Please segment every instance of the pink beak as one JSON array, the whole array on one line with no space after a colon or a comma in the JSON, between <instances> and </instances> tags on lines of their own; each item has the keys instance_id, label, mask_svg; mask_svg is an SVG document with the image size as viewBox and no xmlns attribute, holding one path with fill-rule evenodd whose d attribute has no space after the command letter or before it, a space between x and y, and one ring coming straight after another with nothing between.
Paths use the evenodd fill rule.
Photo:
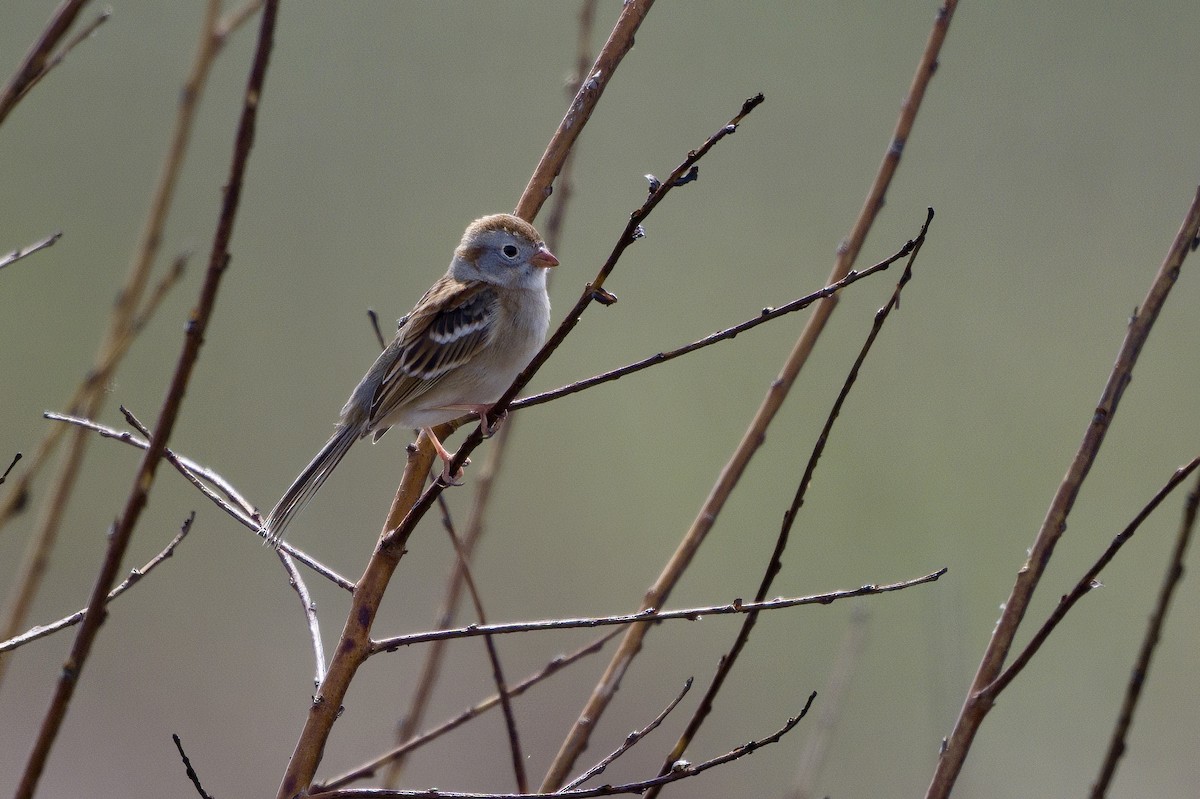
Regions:
<instances>
[{"instance_id":1,"label":"pink beak","mask_svg":"<svg viewBox=\"0 0 1200 799\"><path fill-rule=\"evenodd\" d=\"M541 268L550 268L559 265L559 260L542 244L530 259L530 262L533 266Z\"/></svg>"}]
</instances>

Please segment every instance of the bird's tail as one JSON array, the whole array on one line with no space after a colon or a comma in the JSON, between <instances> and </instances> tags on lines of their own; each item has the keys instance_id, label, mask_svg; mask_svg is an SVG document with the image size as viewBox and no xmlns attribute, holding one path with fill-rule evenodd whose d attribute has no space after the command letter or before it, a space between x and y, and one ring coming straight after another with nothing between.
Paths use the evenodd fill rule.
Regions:
<instances>
[{"instance_id":1,"label":"bird's tail","mask_svg":"<svg viewBox=\"0 0 1200 799\"><path fill-rule=\"evenodd\" d=\"M358 430L350 426L339 426L335 433L297 477L268 515L259 532L267 545L278 547L286 528L291 521L305 506L344 457L359 436Z\"/></svg>"}]
</instances>

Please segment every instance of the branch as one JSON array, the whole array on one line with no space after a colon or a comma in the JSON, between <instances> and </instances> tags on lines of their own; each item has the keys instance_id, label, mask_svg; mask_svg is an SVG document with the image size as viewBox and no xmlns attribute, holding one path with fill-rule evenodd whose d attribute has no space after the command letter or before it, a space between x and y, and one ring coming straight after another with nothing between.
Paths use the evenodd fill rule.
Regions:
<instances>
[{"instance_id":1,"label":"branch","mask_svg":"<svg viewBox=\"0 0 1200 799\"><path fill-rule=\"evenodd\" d=\"M133 569L125 580L108 593L104 604L110 603L155 569L158 565L173 555L175 549L189 533L195 517L194 511L187 518L179 531L163 549L139 569ZM50 635L58 631L77 624L84 618L88 608L84 608L53 623L37 626L20 635L0 643L0 653L11 651L33 641Z\"/></svg>"},{"instance_id":2,"label":"branch","mask_svg":"<svg viewBox=\"0 0 1200 799\"><path fill-rule=\"evenodd\" d=\"M162 456L186 479L221 510L252 532L258 534L262 523L254 517L255 509L223 476L185 456L178 455L168 446ZM105 426L90 420L46 410L43 415L46 419L63 422L96 432L102 437L119 441L143 450L149 449L149 440L136 438L132 433ZM279 549L345 591L353 592L354 583L297 547L281 541ZM134 427L148 435L145 428L123 405L121 411ZM208 484L215 486L217 490L210 488Z\"/></svg>"},{"instance_id":3,"label":"branch","mask_svg":"<svg viewBox=\"0 0 1200 799\"><path fill-rule=\"evenodd\" d=\"M1112 734L1109 747L1098 778L1092 789L1092 799L1104 799L1118 764L1126 749L1126 738L1151 665L1152 657L1157 646L1174 593L1183 577L1185 558L1195 526L1200 498L1200 480L1186 501L1182 520L1153 613L1148 621L1146 632L1139 654L1131 673L1122 707Z\"/></svg>"},{"instance_id":4,"label":"branch","mask_svg":"<svg viewBox=\"0 0 1200 799\"><path fill-rule=\"evenodd\" d=\"M629 364L562 387L516 400L510 404L510 410L535 406L609 382L721 342L734 339L740 333L788 314L807 308L817 301L830 297L859 280L884 270L900 259L910 254L923 238L925 231L923 227L920 238L916 241L910 240L896 253L883 261L861 271L851 271L843 278L821 289L775 308L763 308L758 315L731 327L716 332L676 349L659 353Z\"/></svg>"},{"instance_id":5,"label":"branch","mask_svg":"<svg viewBox=\"0 0 1200 799\"><path fill-rule=\"evenodd\" d=\"M1113 540L1101 556L1079 580L1069 593L1062 597L1055 609L1012 664L994 681L977 693L977 700L991 704L1024 668L1077 602L1093 589L1099 586L1098 576L1143 523L1179 484L1200 465L1200 456L1175 471L1169 480Z\"/></svg>"},{"instance_id":6,"label":"branch","mask_svg":"<svg viewBox=\"0 0 1200 799\"><path fill-rule=\"evenodd\" d=\"M221 280L229 260L228 250L237 211L272 43L278 2L273 0L266 6L247 87L225 194L210 257L209 266L198 303L190 318L181 354L163 406L153 438L135 477L124 508L109 540L104 559L92 590L87 612L81 624L18 786L16 799L32 799L52 745L57 736L80 675L105 616L104 605L137 522L146 504L156 471L177 418L215 303Z\"/></svg>"},{"instance_id":7,"label":"branch","mask_svg":"<svg viewBox=\"0 0 1200 799\"><path fill-rule=\"evenodd\" d=\"M784 554L794 525L837 418L878 335L892 310L899 307L901 293L912 277L912 268L934 215L933 209L929 208L919 236L905 248L910 250L909 259L888 302L875 315L870 331L843 384L812 450L790 506L785 513L773 551L755 596L756 602L762 602L769 593L775 578L782 571ZM659 774L667 773L674 762L681 758L712 710L717 696L747 643L758 618L758 612L751 612L744 619L739 632L729 650L722 658L714 678L688 724L664 762ZM657 796L658 788L648 792L649 799Z\"/></svg>"},{"instance_id":8,"label":"branch","mask_svg":"<svg viewBox=\"0 0 1200 799\"><path fill-rule=\"evenodd\" d=\"M818 304L734 452L721 470L715 484L671 558L645 596L645 606L661 605L665 601L709 533L753 456L766 438L766 431L788 394L836 305L836 295ZM937 16L927 45L907 94L902 103L900 115L884 158L858 217L847 240L839 247L837 259L827 284L836 282L848 274L883 203L884 196L898 165L934 69L956 2L948 0ZM629 630L567 736L543 780L542 790L550 790L562 784L579 753L586 747L591 731L598 722L633 659L641 649L647 627L640 625Z\"/></svg>"},{"instance_id":9,"label":"branch","mask_svg":"<svg viewBox=\"0 0 1200 799\"><path fill-rule=\"evenodd\" d=\"M400 648L430 641L464 638L489 635L621 625L642 625L664 621L685 619L693 621L703 617L757 612L767 610L777 610L804 605L827 605L837 601L858 597L879 595L901 590L936 581L948 571L944 567L936 571L913 579L880 585L869 584L856 588L799 597L779 598L765 601L745 602L738 599L726 604L662 611L647 609L627 614L481 625L469 625L465 627L402 635L373 642L370 653L393 652Z\"/></svg>"},{"instance_id":10,"label":"branch","mask_svg":"<svg viewBox=\"0 0 1200 799\"><path fill-rule=\"evenodd\" d=\"M582 799L586 797L610 796L629 793L640 794L650 788L693 777L710 769L733 761L750 754L762 747L778 742L804 718L816 697L813 692L797 716L791 718L777 731L761 739L751 741L724 754L697 764L680 762L669 774L637 782L547 793L507 794L444 791L435 789L414 791L371 789L348 789L309 794L309 799L384 799L390 797L408 797L412 799L562 799Z\"/></svg>"},{"instance_id":11,"label":"branch","mask_svg":"<svg viewBox=\"0 0 1200 799\"><path fill-rule=\"evenodd\" d=\"M647 725L628 734L620 747L619 747L581 775L563 786L562 791L570 791L604 772L608 766L629 750L660 725L682 700L690 690L693 684L693 679L689 677L678 695Z\"/></svg>"},{"instance_id":12,"label":"branch","mask_svg":"<svg viewBox=\"0 0 1200 799\"><path fill-rule=\"evenodd\" d=\"M65 35L88 0L65 0L57 8L38 39L32 46L14 75L0 91L0 123L2 123L15 106L44 75L49 68L48 63L51 58L51 52Z\"/></svg>"},{"instance_id":13,"label":"branch","mask_svg":"<svg viewBox=\"0 0 1200 799\"><path fill-rule=\"evenodd\" d=\"M356 780L370 777L380 768L396 761L418 748L461 726L500 704L500 694L494 694L451 719L421 734L412 736L378 757L344 774L313 786L313 792L325 791L344 786ZM620 631L613 630L567 655L556 657L540 670L514 685L509 686L509 697L515 697L566 667L588 655L596 653Z\"/></svg>"},{"instance_id":14,"label":"branch","mask_svg":"<svg viewBox=\"0 0 1200 799\"><path fill-rule=\"evenodd\" d=\"M1025 563L1018 572L1014 585L987 646L952 732L943 748L926 795L928 799L944 799L950 795L977 732L992 705L992 694L984 690L998 678L1034 592L1061 536L1082 484L1095 460L1154 323L1178 277L1183 261L1200 231L1200 192L1199 188L1138 312L1130 321L1124 340L1095 409L1090 413L1083 439L1052 501Z\"/></svg>"},{"instance_id":15,"label":"branch","mask_svg":"<svg viewBox=\"0 0 1200 799\"><path fill-rule=\"evenodd\" d=\"M0 269L6 267L19 260L51 246L57 242L62 236L61 230L23 248L19 248L7 254L0 257Z\"/></svg>"}]
</instances>

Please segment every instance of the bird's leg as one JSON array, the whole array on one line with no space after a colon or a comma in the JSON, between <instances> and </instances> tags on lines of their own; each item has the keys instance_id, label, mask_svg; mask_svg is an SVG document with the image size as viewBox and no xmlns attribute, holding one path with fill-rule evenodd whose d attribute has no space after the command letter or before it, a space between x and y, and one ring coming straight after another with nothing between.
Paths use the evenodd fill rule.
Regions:
<instances>
[{"instance_id":1,"label":"bird's leg","mask_svg":"<svg viewBox=\"0 0 1200 799\"><path fill-rule=\"evenodd\" d=\"M449 453L431 428L424 428L426 433L434 447L439 457L443 460L444 464L441 477L446 484L452 486L463 486L464 469L460 467L454 475L449 472L453 459L453 455ZM468 457L464 462L463 466L469 465L471 461Z\"/></svg>"},{"instance_id":2,"label":"bird's leg","mask_svg":"<svg viewBox=\"0 0 1200 799\"><path fill-rule=\"evenodd\" d=\"M480 420L484 438L490 438L498 431L502 423L507 417L508 413L507 409L501 412L492 425L487 424L487 416L493 406L489 405L479 405L470 407L470 410L478 415Z\"/></svg>"}]
</instances>

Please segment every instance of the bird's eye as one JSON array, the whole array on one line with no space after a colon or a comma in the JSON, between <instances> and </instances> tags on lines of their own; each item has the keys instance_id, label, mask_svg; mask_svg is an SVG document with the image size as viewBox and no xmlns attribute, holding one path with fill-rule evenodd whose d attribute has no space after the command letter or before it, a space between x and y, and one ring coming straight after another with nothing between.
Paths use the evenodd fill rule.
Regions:
<instances>
[{"instance_id":1,"label":"bird's eye","mask_svg":"<svg viewBox=\"0 0 1200 799\"><path fill-rule=\"evenodd\" d=\"M509 259L513 259L517 257L519 250L515 245L507 244L502 247L501 251L504 256Z\"/></svg>"}]
</instances>

